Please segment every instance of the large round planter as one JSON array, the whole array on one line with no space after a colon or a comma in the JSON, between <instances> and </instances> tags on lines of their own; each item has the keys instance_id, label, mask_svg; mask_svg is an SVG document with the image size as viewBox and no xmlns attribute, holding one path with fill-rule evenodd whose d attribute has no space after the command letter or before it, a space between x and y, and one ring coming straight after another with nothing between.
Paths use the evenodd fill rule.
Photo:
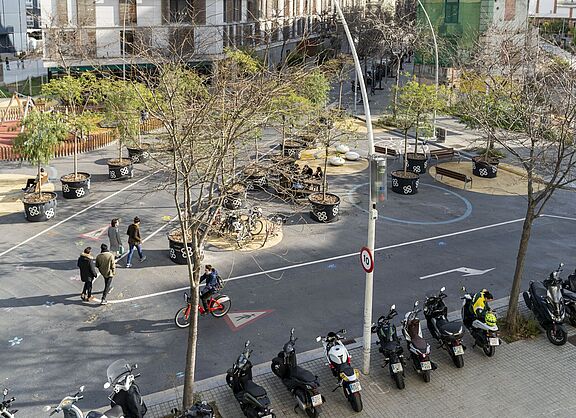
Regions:
<instances>
[{"instance_id":1,"label":"large round planter","mask_svg":"<svg viewBox=\"0 0 576 418\"><path fill-rule=\"evenodd\" d=\"M472 157L472 169L473 175L484 178L495 178L497 175L499 160L491 160L487 161L482 157Z\"/></svg>"},{"instance_id":2,"label":"large round planter","mask_svg":"<svg viewBox=\"0 0 576 418\"><path fill-rule=\"evenodd\" d=\"M340 199L336 194L326 193L327 198L331 199L331 202L322 203L322 193L309 194L308 199L311 205L311 209L310 214L313 220L324 223L328 223L336 221L338 219Z\"/></svg>"},{"instance_id":3,"label":"large round planter","mask_svg":"<svg viewBox=\"0 0 576 418\"><path fill-rule=\"evenodd\" d=\"M286 140L284 143L284 151L283 155L289 157L296 158L294 159L299 159L300 157L300 152L303 147L303 145L301 142L293 140Z\"/></svg>"},{"instance_id":4,"label":"large round planter","mask_svg":"<svg viewBox=\"0 0 576 418\"><path fill-rule=\"evenodd\" d=\"M223 202L224 207L231 210L236 210L244 207L246 196L247 186L242 184L238 183L231 187L225 192L225 196Z\"/></svg>"},{"instance_id":5,"label":"large round planter","mask_svg":"<svg viewBox=\"0 0 576 418\"><path fill-rule=\"evenodd\" d=\"M41 222L49 220L55 216L55 211L57 204L57 195L53 192L42 192L42 195L46 197L44 202L35 202L26 198L32 199L37 194L31 193L24 196L23 201L26 219L31 222Z\"/></svg>"},{"instance_id":6,"label":"large round planter","mask_svg":"<svg viewBox=\"0 0 576 418\"><path fill-rule=\"evenodd\" d=\"M408 170L412 172L420 175L426 173L427 168L428 164L428 157L424 154L419 153L417 154L407 154L407 160Z\"/></svg>"},{"instance_id":7,"label":"large round planter","mask_svg":"<svg viewBox=\"0 0 576 418\"><path fill-rule=\"evenodd\" d=\"M108 161L109 179L112 180L124 180L133 177L133 169L132 160L124 158L121 160L116 159Z\"/></svg>"},{"instance_id":8,"label":"large round planter","mask_svg":"<svg viewBox=\"0 0 576 418\"><path fill-rule=\"evenodd\" d=\"M146 143L142 143L140 147L131 148L133 147L127 147L129 157L134 164L143 163L147 162L150 157L150 144Z\"/></svg>"},{"instance_id":9,"label":"large round planter","mask_svg":"<svg viewBox=\"0 0 576 418\"><path fill-rule=\"evenodd\" d=\"M72 179L74 175L73 173L61 177L60 180L62 184L62 193L64 198L69 199L79 199L84 197L88 195L90 190L90 174L83 172L76 173L84 179L73 180L65 179L70 176Z\"/></svg>"},{"instance_id":10,"label":"large round planter","mask_svg":"<svg viewBox=\"0 0 576 418\"><path fill-rule=\"evenodd\" d=\"M188 258L192 253L192 248L189 246L187 250L183 243L177 240L173 240L170 236L170 232L168 235L169 247L169 256L170 260L176 264L182 265L186 265L188 262ZM200 259L204 259L204 252L201 248L200 255Z\"/></svg>"},{"instance_id":11,"label":"large round planter","mask_svg":"<svg viewBox=\"0 0 576 418\"><path fill-rule=\"evenodd\" d=\"M405 177L403 170L399 170L391 173L392 181L392 190L396 193L404 195L412 195L417 193L419 184L419 177L416 173L407 172Z\"/></svg>"},{"instance_id":12,"label":"large round planter","mask_svg":"<svg viewBox=\"0 0 576 418\"><path fill-rule=\"evenodd\" d=\"M262 189L266 187L267 183L267 177L265 169L255 169L247 169L245 173L246 177L246 184L247 190Z\"/></svg>"}]
</instances>

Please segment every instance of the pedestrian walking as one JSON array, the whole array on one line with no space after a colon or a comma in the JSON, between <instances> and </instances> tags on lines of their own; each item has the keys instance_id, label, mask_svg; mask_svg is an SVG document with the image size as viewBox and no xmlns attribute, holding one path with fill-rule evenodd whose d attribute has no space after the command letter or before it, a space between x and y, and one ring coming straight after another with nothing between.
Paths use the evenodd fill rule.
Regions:
<instances>
[{"instance_id":1,"label":"pedestrian walking","mask_svg":"<svg viewBox=\"0 0 576 418\"><path fill-rule=\"evenodd\" d=\"M111 285L112 279L115 273L115 259L113 254L108 250L108 246L105 244L101 244L101 252L96 258L96 266L104 278L105 284L101 300L101 305L105 305L108 303L106 298L112 288Z\"/></svg>"},{"instance_id":2,"label":"pedestrian walking","mask_svg":"<svg viewBox=\"0 0 576 418\"><path fill-rule=\"evenodd\" d=\"M142 241L140 233L140 219L137 217L135 217L132 224L129 226L127 231L129 248L127 260L126 268L132 267L132 260L133 254L135 249L137 249L140 260L142 262L146 260L146 258L143 254L142 249Z\"/></svg>"},{"instance_id":3,"label":"pedestrian walking","mask_svg":"<svg viewBox=\"0 0 576 418\"><path fill-rule=\"evenodd\" d=\"M112 252L116 258L120 257L124 251L120 236L118 227L119 223L119 219L115 218L111 220L111 225L108 229L107 232L109 240L109 246L110 252Z\"/></svg>"},{"instance_id":4,"label":"pedestrian walking","mask_svg":"<svg viewBox=\"0 0 576 418\"><path fill-rule=\"evenodd\" d=\"M98 275L94 262L93 256L91 254L91 247L86 247L83 252L78 259L77 264L80 271L80 276L81 280L84 284L83 289L81 295L81 299L86 302L94 300L94 298L92 295L92 282Z\"/></svg>"}]
</instances>

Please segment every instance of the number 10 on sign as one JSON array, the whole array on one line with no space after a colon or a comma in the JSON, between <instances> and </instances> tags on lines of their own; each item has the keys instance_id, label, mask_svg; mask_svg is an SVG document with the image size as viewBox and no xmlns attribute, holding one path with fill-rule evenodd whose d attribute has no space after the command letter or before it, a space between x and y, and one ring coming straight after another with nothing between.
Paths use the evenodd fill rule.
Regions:
<instances>
[{"instance_id":1,"label":"number 10 on sign","mask_svg":"<svg viewBox=\"0 0 576 418\"><path fill-rule=\"evenodd\" d=\"M372 254L369 248L365 247L361 248L360 257L361 263L363 268L366 273L370 273L373 271L374 267L374 263Z\"/></svg>"}]
</instances>

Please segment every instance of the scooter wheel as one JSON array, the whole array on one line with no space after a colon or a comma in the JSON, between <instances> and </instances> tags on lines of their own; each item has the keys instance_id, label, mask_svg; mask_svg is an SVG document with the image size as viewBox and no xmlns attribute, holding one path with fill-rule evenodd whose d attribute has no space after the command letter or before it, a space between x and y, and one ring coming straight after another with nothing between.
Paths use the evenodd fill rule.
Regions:
<instances>
[{"instance_id":1,"label":"scooter wheel","mask_svg":"<svg viewBox=\"0 0 576 418\"><path fill-rule=\"evenodd\" d=\"M486 356L491 357L495 354L495 347L493 346L483 346L483 351Z\"/></svg>"},{"instance_id":2,"label":"scooter wheel","mask_svg":"<svg viewBox=\"0 0 576 418\"><path fill-rule=\"evenodd\" d=\"M351 394L349 398L348 399L351 405L352 409L356 412L360 412L363 410L363 406L361 396L361 394L357 392L352 394Z\"/></svg>"},{"instance_id":3,"label":"scooter wheel","mask_svg":"<svg viewBox=\"0 0 576 418\"><path fill-rule=\"evenodd\" d=\"M405 385L404 378L402 374L403 373L394 373L393 377L395 381L397 388L401 390L405 388Z\"/></svg>"},{"instance_id":4,"label":"scooter wheel","mask_svg":"<svg viewBox=\"0 0 576 418\"><path fill-rule=\"evenodd\" d=\"M567 340L567 334L562 328L558 327L557 327L555 332L551 329L546 330L546 333L547 337L551 343L557 346L560 346L565 344Z\"/></svg>"},{"instance_id":5,"label":"scooter wheel","mask_svg":"<svg viewBox=\"0 0 576 418\"><path fill-rule=\"evenodd\" d=\"M462 368L464 365L464 359L462 355L452 355L453 361L456 367L458 368Z\"/></svg>"},{"instance_id":6,"label":"scooter wheel","mask_svg":"<svg viewBox=\"0 0 576 418\"><path fill-rule=\"evenodd\" d=\"M430 382L431 378L431 374L430 370L424 370L426 371L422 371L422 374L424 382Z\"/></svg>"}]
</instances>

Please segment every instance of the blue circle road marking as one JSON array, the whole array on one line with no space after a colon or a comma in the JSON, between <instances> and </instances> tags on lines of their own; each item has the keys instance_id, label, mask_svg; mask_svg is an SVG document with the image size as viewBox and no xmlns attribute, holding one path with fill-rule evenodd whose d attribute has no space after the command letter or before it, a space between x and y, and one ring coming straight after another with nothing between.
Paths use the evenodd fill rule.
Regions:
<instances>
[{"instance_id":1,"label":"blue circle road marking","mask_svg":"<svg viewBox=\"0 0 576 418\"><path fill-rule=\"evenodd\" d=\"M472 212L472 205L470 201L464 197L453 191L439 186L428 184L420 184L420 186L432 187L454 196L461 200L466 205L465 213L455 218L443 221L422 221L406 220L378 215L378 219L399 223L418 225L438 225L454 223L461 221L469 217ZM368 182L354 187L349 193L349 197L361 187L368 185ZM355 203L351 203L356 207L362 211L367 212L367 210Z\"/></svg>"}]
</instances>

